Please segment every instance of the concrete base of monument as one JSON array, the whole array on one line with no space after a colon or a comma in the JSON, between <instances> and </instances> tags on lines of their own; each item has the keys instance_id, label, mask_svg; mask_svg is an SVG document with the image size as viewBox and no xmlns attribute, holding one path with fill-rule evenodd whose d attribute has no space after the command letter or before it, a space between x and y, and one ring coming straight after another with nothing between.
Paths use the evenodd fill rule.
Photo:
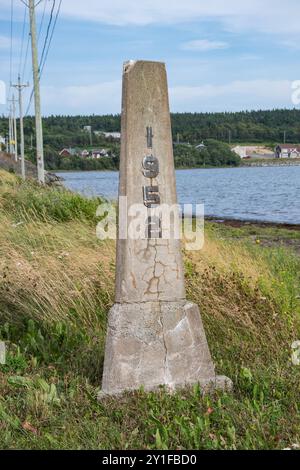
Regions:
<instances>
[{"instance_id":1,"label":"concrete base of monument","mask_svg":"<svg viewBox=\"0 0 300 470\"><path fill-rule=\"evenodd\" d=\"M223 376L216 376L214 367L208 346L198 306L184 300L175 302L152 302L124 304L115 304L109 312L108 326L102 386L99 399L109 395L118 395L126 391L138 390L142 387L146 391L151 391L163 386L170 390L187 387L199 383L204 392L217 388L230 390L232 386L231 380Z\"/></svg>"}]
</instances>

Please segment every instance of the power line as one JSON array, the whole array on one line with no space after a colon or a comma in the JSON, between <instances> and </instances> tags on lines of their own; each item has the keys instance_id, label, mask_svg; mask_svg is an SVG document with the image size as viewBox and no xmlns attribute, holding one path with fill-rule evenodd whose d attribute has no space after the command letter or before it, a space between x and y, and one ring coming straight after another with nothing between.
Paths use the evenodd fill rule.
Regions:
<instances>
[{"instance_id":1,"label":"power line","mask_svg":"<svg viewBox=\"0 0 300 470\"><path fill-rule=\"evenodd\" d=\"M12 65L13 47L13 23L14 9L13 0L11 0L11 4L10 27L10 84L12 80Z\"/></svg>"},{"instance_id":2,"label":"power line","mask_svg":"<svg viewBox=\"0 0 300 470\"><path fill-rule=\"evenodd\" d=\"M62 4L62 0L60 0L56 13L52 29L49 40L47 46L46 43L47 37L49 37L50 26L52 22L53 12L53 6L55 6L55 0L53 0L53 3L51 11L49 23L48 24L46 38L44 42L43 52L41 58L39 65L39 81L41 77L45 66L45 65L49 52L52 41L54 34L55 29ZM30 96L28 105L26 111L25 116L28 114L31 104L34 92L33 88L30 95ZM44 52L45 50L45 54L43 54Z\"/></svg>"},{"instance_id":3,"label":"power line","mask_svg":"<svg viewBox=\"0 0 300 470\"><path fill-rule=\"evenodd\" d=\"M47 4L47 0L44 0L44 7L42 17L39 28L38 35L38 39L39 41L42 29L44 19L45 15L46 8Z\"/></svg>"},{"instance_id":4,"label":"power line","mask_svg":"<svg viewBox=\"0 0 300 470\"><path fill-rule=\"evenodd\" d=\"M16 88L18 90L19 96L19 107L20 129L20 139L21 161L21 170L22 178L25 179L25 163L24 142L24 136L23 115L22 96L22 92L24 88L28 86L28 84L22 84L21 81L20 76L18 76L18 83L13 85L12 86Z\"/></svg>"},{"instance_id":5,"label":"power line","mask_svg":"<svg viewBox=\"0 0 300 470\"><path fill-rule=\"evenodd\" d=\"M14 98L14 94L13 93L12 98L12 99L7 101L12 102L12 106L11 108L12 112L12 116L10 122L10 134L12 137L12 142L13 152L15 156L15 160L17 163L18 159L18 152L17 133L16 114L16 103L19 101Z\"/></svg>"},{"instance_id":6,"label":"power line","mask_svg":"<svg viewBox=\"0 0 300 470\"><path fill-rule=\"evenodd\" d=\"M43 27L44 20L46 12L47 2L49 0L42 0L44 1L44 5L43 12L41 20L39 27L38 35L37 39L38 45L40 39ZM28 35L26 49L25 59L24 64L22 75L22 80L25 76L25 74L27 62L28 53L29 49L30 37L30 32L29 30ZM27 82L29 82L31 72L29 71L28 73ZM27 3L23 2L27 10L28 6ZM42 2L38 2L35 6L36 7Z\"/></svg>"},{"instance_id":7,"label":"power line","mask_svg":"<svg viewBox=\"0 0 300 470\"><path fill-rule=\"evenodd\" d=\"M23 70L22 73L22 79L25 78L25 74L27 63L28 54L30 41L30 32L29 30L28 35L26 49L24 64ZM47 1L48 0L44 0L44 6L41 21L39 27L38 36L38 41L37 39L38 43L41 35L44 19L46 11ZM30 77L30 72L29 70L27 82L29 81ZM26 11L28 7L27 3L25 3L23 2L26 7ZM37 6L40 2L36 5Z\"/></svg>"},{"instance_id":8,"label":"power line","mask_svg":"<svg viewBox=\"0 0 300 470\"><path fill-rule=\"evenodd\" d=\"M60 0L58 8L56 14L52 30L50 38L47 49L44 60L44 63L40 65L40 78L41 76L43 71L48 55L52 41L55 29L60 11L62 3L62 0Z\"/></svg>"},{"instance_id":9,"label":"power line","mask_svg":"<svg viewBox=\"0 0 300 470\"><path fill-rule=\"evenodd\" d=\"M32 99L34 94L34 88L32 88L29 100L28 107L27 105L26 111L24 117L26 117L27 116L30 109L31 103L32 103Z\"/></svg>"},{"instance_id":10,"label":"power line","mask_svg":"<svg viewBox=\"0 0 300 470\"><path fill-rule=\"evenodd\" d=\"M22 73L22 80L23 80L25 73L27 62L29 48L30 38L30 31L28 34L26 49L24 63Z\"/></svg>"},{"instance_id":11,"label":"power line","mask_svg":"<svg viewBox=\"0 0 300 470\"><path fill-rule=\"evenodd\" d=\"M23 23L22 32L22 36L21 49L20 53L19 70L19 74L20 76L22 63L23 53L24 44L25 32L26 19L27 13L27 9L25 6L24 11Z\"/></svg>"},{"instance_id":12,"label":"power line","mask_svg":"<svg viewBox=\"0 0 300 470\"><path fill-rule=\"evenodd\" d=\"M39 66L38 70L39 74L39 80L40 78L40 72L41 66L44 56L48 39L51 25L52 23L54 9L56 0L52 0L52 5L50 14L50 18L48 23L42 52L40 61L39 62ZM32 102L32 100L34 93L34 88L32 88L30 96L29 101L25 114L25 117L28 113ZM41 34L43 21L45 13L46 4L46 0L43 1L45 1L43 14L39 29L38 36L38 42Z\"/></svg>"},{"instance_id":13,"label":"power line","mask_svg":"<svg viewBox=\"0 0 300 470\"><path fill-rule=\"evenodd\" d=\"M40 69L42 63L44 58L44 56L46 49L50 31L51 26L53 17L53 13L55 8L56 2L56 0L52 0L52 5L50 14L50 18L48 24L46 33L44 41L44 43L40 60L39 69Z\"/></svg>"}]
</instances>

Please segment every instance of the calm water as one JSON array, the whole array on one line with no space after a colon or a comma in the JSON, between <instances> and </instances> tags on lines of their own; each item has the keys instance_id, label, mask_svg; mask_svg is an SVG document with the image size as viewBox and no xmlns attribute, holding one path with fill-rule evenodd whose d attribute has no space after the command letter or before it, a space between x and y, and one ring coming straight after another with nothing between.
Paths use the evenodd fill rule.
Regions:
<instances>
[{"instance_id":1,"label":"calm water","mask_svg":"<svg viewBox=\"0 0 300 470\"><path fill-rule=\"evenodd\" d=\"M178 199L180 203L205 203L205 215L229 218L290 223L300 224L300 166L292 167L269 167L245 168L176 170ZM65 179L64 184L70 189L88 196L101 195L111 199L116 199L118 190L118 172L67 172L69 173L57 173Z\"/></svg>"}]
</instances>

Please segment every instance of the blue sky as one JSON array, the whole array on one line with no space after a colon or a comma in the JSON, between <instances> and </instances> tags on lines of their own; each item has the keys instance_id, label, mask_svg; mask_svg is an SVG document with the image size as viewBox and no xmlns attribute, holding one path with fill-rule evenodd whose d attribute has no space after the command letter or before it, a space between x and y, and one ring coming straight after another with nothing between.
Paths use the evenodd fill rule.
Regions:
<instances>
[{"instance_id":1,"label":"blue sky","mask_svg":"<svg viewBox=\"0 0 300 470\"><path fill-rule=\"evenodd\" d=\"M249 109L270 109L276 107L293 108L291 85L293 81L300 80L300 4L299 0L226 0L113 0L62 0L62 7L51 48L41 81L42 105L42 114L103 114L120 112L122 63L129 59L143 59L165 61L168 72L171 110L175 112L230 111ZM10 0L0 0L0 79L9 84L10 68ZM12 79L16 80L19 67L24 13L25 7L20 0L14 0L13 45ZM52 0L43 0L37 8L37 22L39 26L46 1L46 14L39 43L41 49L49 16ZM23 79L31 82L30 55ZM0 113L6 112L6 106L0 104ZM25 108L28 101L28 90L25 94ZM25 46L27 38L27 25L25 31Z\"/></svg>"}]
</instances>

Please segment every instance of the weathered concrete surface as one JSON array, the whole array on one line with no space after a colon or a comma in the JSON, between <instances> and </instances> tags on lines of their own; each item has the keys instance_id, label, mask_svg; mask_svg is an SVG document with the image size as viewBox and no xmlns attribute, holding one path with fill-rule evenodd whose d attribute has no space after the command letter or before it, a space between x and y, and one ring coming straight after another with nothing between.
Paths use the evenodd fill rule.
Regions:
<instances>
[{"instance_id":1,"label":"weathered concrete surface","mask_svg":"<svg viewBox=\"0 0 300 470\"><path fill-rule=\"evenodd\" d=\"M231 382L225 378L216 377L199 311L197 305L182 300L181 302L153 302L129 304L115 304L109 313L108 330L102 387L102 395L121 393L125 390L134 390L143 385L146 390L152 390L164 385L172 390L200 382L201 387L231 387Z\"/></svg>"},{"instance_id":2,"label":"weathered concrete surface","mask_svg":"<svg viewBox=\"0 0 300 470\"><path fill-rule=\"evenodd\" d=\"M142 187L149 184L149 179L143 175L142 166L142 160L149 150L147 149L146 128L151 125L153 133L153 146L151 151L159 160L160 170L158 175L151 183L159 186L161 204L167 204L171 205L176 203L176 190L171 129L166 72L164 63L138 61L125 63L123 75L123 89L120 169L119 196L126 196L128 208L137 203L143 205L143 196ZM116 302L175 301L185 299L184 278L180 248L180 242L176 240L118 240L117 255ZM128 224L133 220L129 215Z\"/></svg>"},{"instance_id":3,"label":"weathered concrete surface","mask_svg":"<svg viewBox=\"0 0 300 470\"><path fill-rule=\"evenodd\" d=\"M110 311L109 316L102 386L99 399L104 395L113 395L143 387L148 391L163 385L174 389L199 382L203 387L231 387L231 381L223 377L216 377L198 307L186 301L183 268L180 241L173 238L122 239L120 227L117 246L116 281L116 303ZM130 225L131 220L130 209L134 204L144 205L143 186L149 185L149 179L144 174L142 164L144 156L150 154L159 160L159 172L155 177L151 177L151 185L159 187L160 205L165 204L172 205L176 204L176 189L166 73L164 63L138 61L125 63L123 77L122 126L119 196L127 196L127 207L119 205L119 222L126 214ZM150 147L147 128L151 128L153 135ZM180 218L175 217L172 221L174 229Z\"/></svg>"}]
</instances>

